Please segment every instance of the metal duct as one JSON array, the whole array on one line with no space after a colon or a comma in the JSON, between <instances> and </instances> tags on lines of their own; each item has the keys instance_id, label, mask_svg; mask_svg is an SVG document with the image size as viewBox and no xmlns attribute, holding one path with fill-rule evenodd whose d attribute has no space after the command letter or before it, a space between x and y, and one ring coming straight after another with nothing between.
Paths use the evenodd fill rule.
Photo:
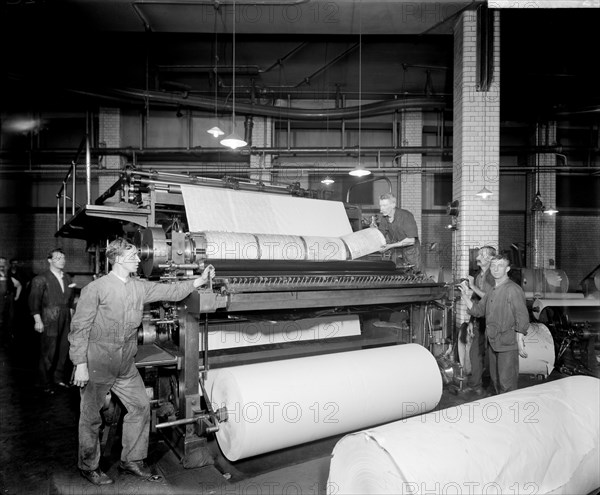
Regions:
<instances>
[{"instance_id":1,"label":"metal duct","mask_svg":"<svg viewBox=\"0 0 600 495\"><path fill-rule=\"evenodd\" d=\"M444 98L426 98L400 99L385 101L358 106L325 110L321 109L308 109L280 107L242 103L236 100L236 113L256 116L275 117L283 119L304 120L321 120L325 119L336 120L358 118L359 109L362 117L367 117L380 115L403 109L441 109L447 107ZM163 92L149 91L133 89L112 89L110 93L102 94L85 93L93 96L124 101L145 103L146 101L176 107L214 111L216 106L220 112L232 112L232 107L231 103L200 97L187 97Z\"/></svg>"}]
</instances>

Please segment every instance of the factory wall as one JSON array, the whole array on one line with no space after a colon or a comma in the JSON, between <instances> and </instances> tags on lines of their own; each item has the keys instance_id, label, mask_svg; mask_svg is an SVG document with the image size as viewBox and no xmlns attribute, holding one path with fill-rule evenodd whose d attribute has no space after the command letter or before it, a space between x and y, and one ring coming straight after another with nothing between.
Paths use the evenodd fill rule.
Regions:
<instances>
[{"instance_id":1,"label":"factory wall","mask_svg":"<svg viewBox=\"0 0 600 495\"><path fill-rule=\"evenodd\" d=\"M580 281L600 265L600 222L598 216L586 216L570 214L559 214L556 219L556 256L559 263L557 267L565 272L569 278L569 291L575 291L580 290Z\"/></svg>"},{"instance_id":2,"label":"factory wall","mask_svg":"<svg viewBox=\"0 0 600 495\"><path fill-rule=\"evenodd\" d=\"M0 256L20 258L29 271L38 272L46 268L45 255L50 248L61 246L67 251L69 272L80 273L93 271L93 258L84 241L56 238L56 194L68 166L66 161L61 167L59 163L35 164L39 168L48 167L44 172L25 172L0 175ZM566 272L570 280L570 291L579 290L579 281L600 263L595 247L600 239L600 224L593 186L589 180L574 185L583 193L569 200L571 186L560 179L556 205L561 211L556 219L556 240L555 267ZM444 228L449 222L445 203L451 199L452 179L449 174L434 172L447 166L448 157L423 155L422 166L432 170L421 174L421 211L414 211L421 219L421 239L424 263L429 267L451 267L452 232ZM298 157L278 157L275 165L280 168L288 164L296 169L279 172L273 179L281 183L300 182L302 187L321 189L324 198L344 200L352 179L344 173L334 185L323 187L320 170L308 170L324 166L326 172L334 172L335 168L356 165L356 157L349 156ZM526 220L530 208L526 201L526 176L514 172L501 175L500 182L499 248L510 251L512 243L526 249ZM102 129L97 129L99 146L140 146L140 116L109 109L102 109ZM40 147L76 147L80 138L81 119L72 116L58 118L62 132L57 131L52 121L38 138ZM363 157L363 164L370 168L392 169L386 176L392 181L392 189L399 197L402 205L416 208L402 184L405 175L397 173L397 165L390 155L378 160L375 154ZM388 190L388 184L383 180L353 188L351 202L362 205L364 219L378 212L378 196ZM340 146L342 137L338 130L329 128L316 131L309 129L295 130L292 136L292 145L313 146ZM106 173L123 165L122 159L105 157L98 165L93 164L94 178L92 185L92 198L96 198L117 177ZM390 120L387 116L384 123L387 130L383 131L381 119L373 119L373 130L364 129L362 144L366 148L374 146L389 147L391 142ZM179 128L193 145L208 140L199 131L205 122L189 117L194 123L191 135L186 132L182 120L172 112L153 116L168 128L176 118L183 127ZM435 115L423 114L423 145L438 146ZM188 142L161 141L172 135L159 133L154 126L149 130L148 144L177 145L187 146ZM349 147L356 142L356 130L349 126L343 139ZM503 156L501 165L515 167L520 164L517 158ZM77 201L85 204L83 178L80 174ZM277 140L272 144L282 146L287 137L276 133ZM268 128L261 131L255 122L255 131L260 132L270 140L271 135ZM451 131L445 130L445 145L451 145ZM12 143L3 133L2 148ZM400 125L402 136L409 131ZM367 127L371 124L366 118L362 125ZM465 219L460 217L459 229ZM307 164L307 170L297 170Z\"/></svg>"}]
</instances>

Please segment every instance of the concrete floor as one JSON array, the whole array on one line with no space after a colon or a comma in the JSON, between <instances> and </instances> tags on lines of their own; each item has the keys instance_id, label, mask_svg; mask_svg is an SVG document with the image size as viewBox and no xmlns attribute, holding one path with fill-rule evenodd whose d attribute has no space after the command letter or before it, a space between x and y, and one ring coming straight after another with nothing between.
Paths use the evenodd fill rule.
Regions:
<instances>
[{"instance_id":1,"label":"concrete floor","mask_svg":"<svg viewBox=\"0 0 600 495\"><path fill-rule=\"evenodd\" d=\"M105 469L115 480L115 484L101 488L93 486L79 475L76 464L79 392L74 388L57 391L55 395L47 395L32 386L34 379L33 364L28 356L19 356L12 350L1 349L0 354L0 480L0 495L81 494L174 494L273 495L281 493L297 495L318 495L326 493L330 453L341 436L326 439L279 452L231 463L220 456L216 442L211 443L216 461L214 466L186 470L158 435L152 435L148 461L161 476L158 481L143 481L129 475L122 475L117 472L118 448L111 456ZM444 390L438 410L477 399L467 394ZM536 378L521 376L520 388L541 383ZM562 378L554 372L548 379Z\"/></svg>"}]
</instances>

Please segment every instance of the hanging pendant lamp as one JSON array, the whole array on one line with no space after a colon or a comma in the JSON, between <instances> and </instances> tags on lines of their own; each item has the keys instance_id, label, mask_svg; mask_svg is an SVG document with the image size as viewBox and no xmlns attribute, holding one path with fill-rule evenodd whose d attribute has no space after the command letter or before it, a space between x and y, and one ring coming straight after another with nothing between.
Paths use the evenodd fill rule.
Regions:
<instances>
[{"instance_id":1,"label":"hanging pendant lamp","mask_svg":"<svg viewBox=\"0 0 600 495\"><path fill-rule=\"evenodd\" d=\"M349 175L357 177L362 177L367 176L371 174L371 171L365 168L359 163L356 168L355 168L349 172Z\"/></svg>"},{"instance_id":2,"label":"hanging pendant lamp","mask_svg":"<svg viewBox=\"0 0 600 495\"><path fill-rule=\"evenodd\" d=\"M361 161L361 117L362 95L362 19L359 11L359 84L358 92L359 94L358 111L358 163L356 167L349 172L349 175L356 177L362 177L370 175L371 171L362 166Z\"/></svg>"},{"instance_id":3,"label":"hanging pendant lamp","mask_svg":"<svg viewBox=\"0 0 600 495\"><path fill-rule=\"evenodd\" d=\"M247 142L237 135L235 131L220 141L221 144L232 149L236 149L247 145Z\"/></svg>"},{"instance_id":4,"label":"hanging pendant lamp","mask_svg":"<svg viewBox=\"0 0 600 495\"><path fill-rule=\"evenodd\" d=\"M211 134L213 137L217 138L223 135L224 135L224 131L223 131L217 126L215 126L207 130L207 133Z\"/></svg>"},{"instance_id":5,"label":"hanging pendant lamp","mask_svg":"<svg viewBox=\"0 0 600 495\"><path fill-rule=\"evenodd\" d=\"M236 43L235 39L236 27L235 0L233 2L233 21L232 34L233 34L232 59L233 72L232 79L232 127L231 125L232 133L220 141L221 144L234 150L247 145L247 142L238 135L235 131L235 95L236 85L235 81L236 69Z\"/></svg>"},{"instance_id":6,"label":"hanging pendant lamp","mask_svg":"<svg viewBox=\"0 0 600 495\"><path fill-rule=\"evenodd\" d=\"M217 103L218 91L218 59L219 61L218 52L218 35L216 27L217 12L215 12L215 65L214 72L215 80L214 78L215 93L214 97L215 101L215 122L218 124L207 130L207 133L211 134L215 138L222 136L226 133L218 126L219 119L218 118L218 107Z\"/></svg>"}]
</instances>

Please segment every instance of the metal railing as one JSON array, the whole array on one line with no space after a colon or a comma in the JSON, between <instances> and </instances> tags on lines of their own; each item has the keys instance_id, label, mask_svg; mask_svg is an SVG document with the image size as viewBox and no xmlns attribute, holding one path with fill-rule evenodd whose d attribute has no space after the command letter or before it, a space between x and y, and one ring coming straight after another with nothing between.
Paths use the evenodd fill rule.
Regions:
<instances>
[{"instance_id":1,"label":"metal railing","mask_svg":"<svg viewBox=\"0 0 600 495\"><path fill-rule=\"evenodd\" d=\"M68 202L70 203L71 217L75 215L77 207L82 207L76 200L77 185L76 176L78 161L85 150L86 182L86 204L90 204L91 200L91 159L90 136L90 116L88 112L86 115L86 131L84 136L66 174L56 195L57 200L56 207L56 228L58 232L67 221ZM71 196L67 195L70 188Z\"/></svg>"}]
</instances>

